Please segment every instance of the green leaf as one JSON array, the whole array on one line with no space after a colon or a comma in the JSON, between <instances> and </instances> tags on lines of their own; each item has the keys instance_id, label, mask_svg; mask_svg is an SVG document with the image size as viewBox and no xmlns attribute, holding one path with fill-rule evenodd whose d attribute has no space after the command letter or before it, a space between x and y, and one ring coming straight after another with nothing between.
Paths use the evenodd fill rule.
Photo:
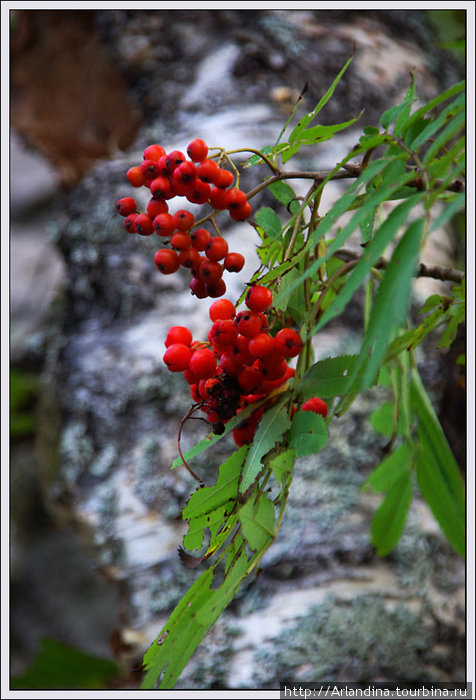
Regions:
<instances>
[{"instance_id":1,"label":"green leaf","mask_svg":"<svg viewBox=\"0 0 476 700\"><path fill-rule=\"evenodd\" d=\"M376 431L386 436L392 436L395 432L398 434L402 434L403 430L400 420L396 426L396 406L391 402L385 402L378 407L370 416L369 419L372 426Z\"/></svg>"},{"instance_id":2,"label":"green leaf","mask_svg":"<svg viewBox=\"0 0 476 700\"><path fill-rule=\"evenodd\" d=\"M390 261L376 295L374 304L359 357L354 367L352 379L347 387L347 391L354 391L357 385L361 388L369 388L375 381L392 336L405 320L409 303L412 287L412 282L419 256L424 225L423 219L416 219L408 228L395 250ZM359 374L363 374L363 378L357 378Z\"/></svg>"},{"instance_id":3,"label":"green leaf","mask_svg":"<svg viewBox=\"0 0 476 700\"><path fill-rule=\"evenodd\" d=\"M448 120L452 120L464 109L465 95L463 94L454 100L451 104L447 106L437 118L431 120L427 125L409 145L413 150L417 150L441 128L445 125Z\"/></svg>"},{"instance_id":4,"label":"green leaf","mask_svg":"<svg viewBox=\"0 0 476 700\"><path fill-rule=\"evenodd\" d=\"M288 477L292 472L296 456L294 449L286 449L286 450L273 457L269 461L269 465L277 482L282 485L287 481Z\"/></svg>"},{"instance_id":5,"label":"green leaf","mask_svg":"<svg viewBox=\"0 0 476 700\"><path fill-rule=\"evenodd\" d=\"M404 128L402 128L402 135L405 136L409 129L425 115L436 107L443 103L447 100L465 90L465 81L461 81L435 97L413 113L406 122ZM409 142L408 145L412 145ZM405 141L407 143L406 138Z\"/></svg>"},{"instance_id":6,"label":"green leaf","mask_svg":"<svg viewBox=\"0 0 476 700\"><path fill-rule=\"evenodd\" d=\"M314 396L319 396L325 398L331 398L337 396L341 396L346 393L350 375L352 374L358 360L358 355L343 355L332 358L328 358L316 362L296 385L297 392L300 400L303 401Z\"/></svg>"},{"instance_id":7,"label":"green leaf","mask_svg":"<svg viewBox=\"0 0 476 700\"><path fill-rule=\"evenodd\" d=\"M249 499L241 508L239 512L239 518L241 522L243 534L248 543L253 550L258 551L265 547L274 536L275 510L273 503L263 494L259 494L258 500Z\"/></svg>"},{"instance_id":8,"label":"green leaf","mask_svg":"<svg viewBox=\"0 0 476 700\"><path fill-rule=\"evenodd\" d=\"M463 557L465 550L465 500L463 483L459 469L426 391L416 370L413 371L411 389L411 399L418 418L418 433L421 444L421 450L417 457L416 468L418 485L422 494L451 545Z\"/></svg>"},{"instance_id":9,"label":"green leaf","mask_svg":"<svg viewBox=\"0 0 476 700\"><path fill-rule=\"evenodd\" d=\"M380 118L380 123L385 130L394 122L398 120L395 130L395 135L400 136L401 123L407 119L410 113L411 106L415 99L415 84L414 77L412 74L412 83L408 90L402 103L394 106L385 111Z\"/></svg>"},{"instance_id":10,"label":"green leaf","mask_svg":"<svg viewBox=\"0 0 476 700\"><path fill-rule=\"evenodd\" d=\"M455 303L450 311L451 317L442 335L438 344L438 347L449 347L455 339L457 334L459 325L465 321L465 304Z\"/></svg>"},{"instance_id":11,"label":"green leaf","mask_svg":"<svg viewBox=\"0 0 476 700\"><path fill-rule=\"evenodd\" d=\"M316 453L326 445L328 440L328 430L324 419L322 416L311 411L298 411L293 418L291 428L289 442L289 447L295 451L296 457L300 457Z\"/></svg>"},{"instance_id":12,"label":"green leaf","mask_svg":"<svg viewBox=\"0 0 476 700\"><path fill-rule=\"evenodd\" d=\"M299 209L299 202L293 200L296 200L296 194L292 187L286 183L282 181L277 181L270 184L268 188L272 193L276 199L286 206L289 205L291 213L295 213L296 209Z\"/></svg>"},{"instance_id":13,"label":"green leaf","mask_svg":"<svg viewBox=\"0 0 476 700\"><path fill-rule=\"evenodd\" d=\"M390 553L394 548L398 542L403 532L412 500L412 487L410 473L403 473L392 485L382 503L374 515L371 525L371 539L372 543L377 550L377 555L383 557Z\"/></svg>"},{"instance_id":14,"label":"green leaf","mask_svg":"<svg viewBox=\"0 0 476 700\"><path fill-rule=\"evenodd\" d=\"M306 129L299 132L294 138L292 133L289 139L290 144L298 143L309 144L316 144L332 138L336 133L347 128L360 118L362 112L359 116L342 123L330 125L318 125Z\"/></svg>"},{"instance_id":15,"label":"green leaf","mask_svg":"<svg viewBox=\"0 0 476 700\"><path fill-rule=\"evenodd\" d=\"M266 233L266 234L272 238L276 238L281 236L282 224L278 215L269 207L265 206L256 212L255 217L257 223Z\"/></svg>"},{"instance_id":16,"label":"green leaf","mask_svg":"<svg viewBox=\"0 0 476 700\"><path fill-rule=\"evenodd\" d=\"M453 117L443 130L441 132L434 140L423 158L423 166L428 167L432 159L459 131L464 130L465 122L465 112L461 111L460 113Z\"/></svg>"},{"instance_id":17,"label":"green leaf","mask_svg":"<svg viewBox=\"0 0 476 700\"><path fill-rule=\"evenodd\" d=\"M119 674L119 669L113 661L93 656L75 648L66 645L54 639L45 638L41 642L41 650L31 666L20 676L12 677L11 686L13 690L25 689L29 690L78 689L100 690L108 688L110 681Z\"/></svg>"},{"instance_id":18,"label":"green leaf","mask_svg":"<svg viewBox=\"0 0 476 700\"><path fill-rule=\"evenodd\" d=\"M409 475L411 471L412 454L408 443L402 443L394 452L384 459L374 471L370 475L362 487L363 490L370 488L375 492L388 491L400 480L405 476Z\"/></svg>"},{"instance_id":19,"label":"green leaf","mask_svg":"<svg viewBox=\"0 0 476 700\"><path fill-rule=\"evenodd\" d=\"M287 405L288 397L285 396L273 407L263 414L261 419L253 441L250 447L242 473L239 489L241 493L245 492L252 484L263 468L261 461L264 456L273 448L290 426L290 421L287 414Z\"/></svg>"},{"instance_id":20,"label":"green leaf","mask_svg":"<svg viewBox=\"0 0 476 700\"><path fill-rule=\"evenodd\" d=\"M375 232L371 241L364 250L360 261L348 276L346 283L339 292L331 305L324 313L312 332L315 333L333 318L342 313L346 306L369 273L371 269L394 238L396 234L406 220L410 212L422 199L424 193L419 193L404 201L395 208Z\"/></svg>"}]
</instances>

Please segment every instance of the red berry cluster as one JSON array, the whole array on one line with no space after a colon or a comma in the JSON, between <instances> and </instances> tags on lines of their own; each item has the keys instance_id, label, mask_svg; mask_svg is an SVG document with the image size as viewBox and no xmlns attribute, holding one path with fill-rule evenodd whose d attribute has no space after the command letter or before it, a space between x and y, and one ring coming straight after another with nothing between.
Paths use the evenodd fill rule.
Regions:
<instances>
[{"instance_id":1,"label":"red berry cluster","mask_svg":"<svg viewBox=\"0 0 476 700\"><path fill-rule=\"evenodd\" d=\"M146 236L155 233L164 239L164 245L171 245L160 249L155 253L154 260L158 270L164 274L172 274L182 267L189 269L192 275L190 286L192 293L199 298L222 296L226 292L223 271L238 272L244 267L245 259L241 253L229 252L226 240L218 235L214 236L205 228L194 228L195 216L185 208L171 215L167 201L176 196L185 197L190 203L203 204L208 203L216 210L227 210L234 221L244 221L251 215L251 206L244 191L232 186L234 179L233 174L208 156L208 147L204 140L196 138L187 146L188 160L182 152L176 150L168 153L158 144L149 145L144 151L144 159L140 166L132 166L127 173L127 178L134 187L146 187L150 192L151 197L144 212L140 212L134 197L120 198L116 205L117 212L124 217L124 226L128 232Z\"/></svg>"},{"instance_id":2,"label":"red berry cluster","mask_svg":"<svg viewBox=\"0 0 476 700\"><path fill-rule=\"evenodd\" d=\"M184 377L190 385L191 395L194 401L201 404L201 409L213 425L214 432L220 434L224 431L224 424L246 407L266 397L274 389L280 386L294 375L294 370L287 365L287 360L298 355L304 346L297 332L290 328L282 328L274 336L270 334L266 312L272 307L273 293L264 286L255 285L249 288L245 301L246 310L238 312L232 302L226 299L217 300L210 306L209 313L212 325L208 334L208 342L194 342L190 330L181 326L173 326L166 335L164 361L170 371L184 373ZM240 446L251 442L264 409L262 405L232 431L235 443ZM310 405L304 410L315 410Z\"/></svg>"}]
</instances>

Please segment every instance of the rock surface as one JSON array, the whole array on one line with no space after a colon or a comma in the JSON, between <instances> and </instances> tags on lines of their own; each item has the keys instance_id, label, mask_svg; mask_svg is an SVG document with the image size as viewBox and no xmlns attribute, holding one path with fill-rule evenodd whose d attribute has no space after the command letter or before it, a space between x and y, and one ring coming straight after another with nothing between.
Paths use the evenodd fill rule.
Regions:
<instances>
[{"instance_id":1,"label":"rock surface","mask_svg":"<svg viewBox=\"0 0 476 700\"><path fill-rule=\"evenodd\" d=\"M365 124L370 124L407 89L409 68L414 68L423 99L439 89L434 57L425 52L420 42L399 36L408 14L424 37L427 30L418 13L395 13L391 22L361 12L350 21L347 13L271 11L154 12L117 10L96 13L101 35L131 84L130 92L148 116L130 150L98 164L70 193L56 217L53 239L65 269L61 321L50 335L46 362L40 445L43 490L48 510L58 523L73 522L86 539L111 593L100 629L116 623L124 641L132 629L140 641L129 649L127 664L139 658L197 574L182 567L176 552L185 529L177 516L196 484L184 469L169 470L176 453L177 427L190 402L182 377L169 373L161 361L166 329L180 320L197 338L207 336L209 302L200 303L186 292L186 276L159 276L153 263L154 241L125 234L114 208L117 198L130 193L123 176L128 167L140 161L143 147L152 141L181 150L197 135L230 148L267 145L279 132L289 105L273 98L298 93L307 78L310 85L304 108L312 108L357 44L356 59L324 115L327 120L345 121L365 108ZM372 391L331 428L330 444L314 458L298 461L285 518L278 539L263 559L261 576L248 581L193 658L178 684L182 688L277 688L280 680L461 680L464 675L464 565L449 548L423 503L416 498L402 542L388 558L379 561L369 543L369 521L379 500L360 492L363 481L382 455L383 442L365 422L379 397ZM255 267L254 230L242 223L224 228L231 249L245 253L248 267L233 279L228 293L235 298ZM350 329L333 326L318 339L317 352L320 357L355 350L360 328L350 325ZM234 447L226 437L194 465L208 484L213 482L219 465ZM328 168L353 144L356 134L344 132L342 138L323 147L305 167ZM186 431L182 447L191 446L205 431L200 427ZM115 620L118 586L123 592L121 620ZM250 187L258 174L248 171Z\"/></svg>"}]
</instances>

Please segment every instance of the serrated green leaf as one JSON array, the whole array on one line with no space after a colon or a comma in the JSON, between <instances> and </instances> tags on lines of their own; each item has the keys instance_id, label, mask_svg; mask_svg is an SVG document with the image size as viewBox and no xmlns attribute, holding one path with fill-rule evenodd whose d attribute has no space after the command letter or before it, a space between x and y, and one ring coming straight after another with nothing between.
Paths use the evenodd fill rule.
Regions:
<instances>
[{"instance_id":1,"label":"serrated green leaf","mask_svg":"<svg viewBox=\"0 0 476 700\"><path fill-rule=\"evenodd\" d=\"M451 545L463 557L465 550L465 505L464 486L458 466L418 373L414 369L411 386L411 398L418 417L418 434L422 446L416 462L416 469L418 485L422 494Z\"/></svg>"},{"instance_id":2,"label":"serrated green leaf","mask_svg":"<svg viewBox=\"0 0 476 700\"><path fill-rule=\"evenodd\" d=\"M346 282L339 292L331 305L324 313L311 333L315 333L333 318L341 314L376 262L388 246L406 220L410 212L422 199L424 193L419 193L404 201L395 208L375 232L371 241L362 253L362 258L349 275Z\"/></svg>"},{"instance_id":3,"label":"serrated green leaf","mask_svg":"<svg viewBox=\"0 0 476 700\"><path fill-rule=\"evenodd\" d=\"M295 451L296 457L300 457L316 453L326 445L328 440L328 430L324 419L322 416L311 411L298 411L295 415L292 421L289 442L289 447Z\"/></svg>"},{"instance_id":4,"label":"serrated green leaf","mask_svg":"<svg viewBox=\"0 0 476 700\"><path fill-rule=\"evenodd\" d=\"M408 443L402 443L394 452L384 459L370 475L362 487L362 489L371 488L374 492L388 491L401 479L405 476L410 474L411 470L412 454Z\"/></svg>"},{"instance_id":5,"label":"serrated green leaf","mask_svg":"<svg viewBox=\"0 0 476 700\"><path fill-rule=\"evenodd\" d=\"M423 219L418 219L411 223L395 250L390 261L376 295L374 304L359 357L354 367L351 380L347 388L350 393L355 390L358 385L360 389L370 387L375 381L392 336L403 323L405 319L412 289L412 282L419 256L424 225ZM357 378L357 374L363 374L363 378Z\"/></svg>"},{"instance_id":6,"label":"serrated green leaf","mask_svg":"<svg viewBox=\"0 0 476 700\"><path fill-rule=\"evenodd\" d=\"M287 478L292 472L295 460L295 451L292 449L287 449L269 460L269 465L278 484L283 484L287 479Z\"/></svg>"},{"instance_id":7,"label":"serrated green leaf","mask_svg":"<svg viewBox=\"0 0 476 700\"><path fill-rule=\"evenodd\" d=\"M377 550L377 555L383 557L390 553L395 547L403 532L412 500L412 487L410 473L403 473L393 484L374 516L371 525L371 540L373 545Z\"/></svg>"},{"instance_id":8,"label":"serrated green leaf","mask_svg":"<svg viewBox=\"0 0 476 700\"><path fill-rule=\"evenodd\" d=\"M289 427L290 423L287 413L287 405L288 397L284 397L279 402L265 413L261 419L248 453L242 473L239 489L242 494L249 488L263 468L261 460L276 444Z\"/></svg>"},{"instance_id":9,"label":"serrated green leaf","mask_svg":"<svg viewBox=\"0 0 476 700\"><path fill-rule=\"evenodd\" d=\"M270 207L264 206L256 212L255 219L258 225L265 231L267 235L273 238L280 237L282 228L282 224L278 215Z\"/></svg>"},{"instance_id":10,"label":"serrated green leaf","mask_svg":"<svg viewBox=\"0 0 476 700\"><path fill-rule=\"evenodd\" d=\"M358 355L343 355L332 358L328 358L316 362L296 385L297 392L300 400L303 401L314 396L319 396L327 399L342 395L346 393L349 382L349 378L353 372L358 359Z\"/></svg>"},{"instance_id":11,"label":"serrated green leaf","mask_svg":"<svg viewBox=\"0 0 476 700\"><path fill-rule=\"evenodd\" d=\"M282 181L277 181L270 184L268 188L272 193L276 199L286 206L291 202L296 199L296 194L292 187L288 184ZM296 206L299 208L298 202L296 202Z\"/></svg>"},{"instance_id":12,"label":"serrated green leaf","mask_svg":"<svg viewBox=\"0 0 476 700\"><path fill-rule=\"evenodd\" d=\"M264 548L274 536L275 510L273 503L263 494L259 494L258 500L248 499L244 505L240 508L239 514L239 518L241 522L243 535L250 546L253 550L258 551Z\"/></svg>"}]
</instances>

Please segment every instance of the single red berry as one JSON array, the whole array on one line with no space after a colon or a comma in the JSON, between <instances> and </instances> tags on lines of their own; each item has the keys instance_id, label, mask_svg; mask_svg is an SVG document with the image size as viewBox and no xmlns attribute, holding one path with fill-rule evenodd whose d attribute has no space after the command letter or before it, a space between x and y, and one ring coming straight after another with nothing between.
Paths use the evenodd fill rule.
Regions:
<instances>
[{"instance_id":1,"label":"single red berry","mask_svg":"<svg viewBox=\"0 0 476 700\"><path fill-rule=\"evenodd\" d=\"M235 208L229 210L231 218L236 221L244 221L249 218L252 212L251 206L249 202L245 202L244 204L239 207Z\"/></svg>"},{"instance_id":2,"label":"single red berry","mask_svg":"<svg viewBox=\"0 0 476 700\"><path fill-rule=\"evenodd\" d=\"M171 236L175 228L175 227L172 215L168 213L164 213L156 216L153 221L153 227L158 235L163 237L167 237Z\"/></svg>"},{"instance_id":3,"label":"single red berry","mask_svg":"<svg viewBox=\"0 0 476 700\"><path fill-rule=\"evenodd\" d=\"M128 233L136 233L135 221L138 216L138 214L134 213L133 214L129 214L124 220L123 222L124 226Z\"/></svg>"},{"instance_id":4,"label":"single red berry","mask_svg":"<svg viewBox=\"0 0 476 700\"><path fill-rule=\"evenodd\" d=\"M170 242L171 246L175 249L179 251L185 251L191 248L191 238L189 234L185 232L181 231L176 231L172 236Z\"/></svg>"},{"instance_id":5,"label":"single red berry","mask_svg":"<svg viewBox=\"0 0 476 700\"><path fill-rule=\"evenodd\" d=\"M182 372L188 369L192 354L190 347L181 343L176 343L171 345L170 345L164 354L163 359L169 370L173 372Z\"/></svg>"},{"instance_id":6,"label":"single red berry","mask_svg":"<svg viewBox=\"0 0 476 700\"><path fill-rule=\"evenodd\" d=\"M152 180L150 184L150 190L153 197L157 199L165 199L165 200L173 198L175 195L169 180L161 175Z\"/></svg>"},{"instance_id":7,"label":"single red berry","mask_svg":"<svg viewBox=\"0 0 476 700\"><path fill-rule=\"evenodd\" d=\"M127 171L126 176L130 184L135 187L140 187L144 185L146 181L146 178L139 166L133 166Z\"/></svg>"},{"instance_id":8,"label":"single red berry","mask_svg":"<svg viewBox=\"0 0 476 700\"><path fill-rule=\"evenodd\" d=\"M243 268L245 263L245 259L243 255L239 253L235 252L231 252L226 255L224 261L224 265L225 269L229 272L240 272Z\"/></svg>"},{"instance_id":9,"label":"single red berry","mask_svg":"<svg viewBox=\"0 0 476 700\"><path fill-rule=\"evenodd\" d=\"M207 348L203 348L195 351L192 355L189 366L190 370L200 379L204 379L214 377L216 370L216 358L214 352Z\"/></svg>"},{"instance_id":10,"label":"single red berry","mask_svg":"<svg viewBox=\"0 0 476 700\"><path fill-rule=\"evenodd\" d=\"M148 214L143 213L137 216L134 222L137 233L141 235L147 236L153 234L154 230L153 222L151 218Z\"/></svg>"},{"instance_id":11,"label":"single red berry","mask_svg":"<svg viewBox=\"0 0 476 700\"><path fill-rule=\"evenodd\" d=\"M233 183L234 179L233 175L230 171L220 167L220 172L218 176L215 180L215 187L223 189L229 187Z\"/></svg>"},{"instance_id":12,"label":"single red berry","mask_svg":"<svg viewBox=\"0 0 476 700\"><path fill-rule=\"evenodd\" d=\"M263 359L269 355L274 351L274 338L266 333L261 332L251 339L248 346L251 354L255 357Z\"/></svg>"},{"instance_id":13,"label":"single red berry","mask_svg":"<svg viewBox=\"0 0 476 700\"><path fill-rule=\"evenodd\" d=\"M193 278L189 285L192 295L196 296L197 298L202 299L208 297L208 292L205 284L200 280L196 278Z\"/></svg>"},{"instance_id":14,"label":"single red berry","mask_svg":"<svg viewBox=\"0 0 476 700\"><path fill-rule=\"evenodd\" d=\"M172 176L172 171L173 170L171 170L167 160L168 157L166 153L160 157L158 161L158 164L160 175L167 178Z\"/></svg>"},{"instance_id":15,"label":"single red berry","mask_svg":"<svg viewBox=\"0 0 476 700\"><path fill-rule=\"evenodd\" d=\"M328 412L328 408L326 402L320 398L314 397L309 399L302 405L301 410L304 411L310 411L321 415L325 418Z\"/></svg>"},{"instance_id":16,"label":"single red berry","mask_svg":"<svg viewBox=\"0 0 476 700\"><path fill-rule=\"evenodd\" d=\"M218 281L222 277L223 271L222 266L218 262L212 261L207 259L201 264L199 272L199 276L202 281L206 284L212 284Z\"/></svg>"},{"instance_id":17,"label":"single red berry","mask_svg":"<svg viewBox=\"0 0 476 700\"><path fill-rule=\"evenodd\" d=\"M206 203L209 199L211 190L210 185L197 179L190 185L188 193L185 195L188 201L198 204L202 204Z\"/></svg>"},{"instance_id":18,"label":"single red berry","mask_svg":"<svg viewBox=\"0 0 476 700\"><path fill-rule=\"evenodd\" d=\"M213 208L219 210L223 210L227 208L226 199L227 195L226 190L214 187L211 189L209 201Z\"/></svg>"},{"instance_id":19,"label":"single red berry","mask_svg":"<svg viewBox=\"0 0 476 700\"><path fill-rule=\"evenodd\" d=\"M160 173L158 162L155 160L148 159L143 161L141 165L139 166L146 179L150 181L155 179Z\"/></svg>"},{"instance_id":20,"label":"single red berry","mask_svg":"<svg viewBox=\"0 0 476 700\"><path fill-rule=\"evenodd\" d=\"M158 270L164 274L171 274L177 271L179 267L179 260L176 251L164 248L159 250L155 253L154 260Z\"/></svg>"},{"instance_id":21,"label":"single red berry","mask_svg":"<svg viewBox=\"0 0 476 700\"><path fill-rule=\"evenodd\" d=\"M259 361L259 366L264 376L268 380L273 381L278 380L285 376L288 368L286 361L283 357L277 356L277 360L275 355L273 354L267 356Z\"/></svg>"},{"instance_id":22,"label":"single red berry","mask_svg":"<svg viewBox=\"0 0 476 700\"><path fill-rule=\"evenodd\" d=\"M216 161L209 159L200 163L197 167L197 176L202 182L209 183L214 183L217 178L219 177L221 170L219 166Z\"/></svg>"},{"instance_id":23,"label":"single red berry","mask_svg":"<svg viewBox=\"0 0 476 700\"><path fill-rule=\"evenodd\" d=\"M168 212L168 206L167 202L163 199L155 198L151 198L148 203L146 209L149 216L153 219L160 214Z\"/></svg>"},{"instance_id":24,"label":"single red berry","mask_svg":"<svg viewBox=\"0 0 476 700\"><path fill-rule=\"evenodd\" d=\"M244 445L249 444L253 441L254 435L256 431L256 424L245 422L244 423L233 429L232 433L235 444L239 447Z\"/></svg>"},{"instance_id":25,"label":"single red berry","mask_svg":"<svg viewBox=\"0 0 476 700\"><path fill-rule=\"evenodd\" d=\"M242 367L237 361L235 353L232 351L226 351L221 353L220 360L220 366L223 371L232 376L236 376Z\"/></svg>"},{"instance_id":26,"label":"single red berry","mask_svg":"<svg viewBox=\"0 0 476 700\"><path fill-rule=\"evenodd\" d=\"M165 149L161 145L153 144L146 147L143 153L144 160L158 161L162 156L166 154Z\"/></svg>"},{"instance_id":27,"label":"single red berry","mask_svg":"<svg viewBox=\"0 0 476 700\"><path fill-rule=\"evenodd\" d=\"M216 281L206 284L208 296L212 298L217 298L221 297L226 293L227 289L225 281L221 278Z\"/></svg>"},{"instance_id":28,"label":"single red berry","mask_svg":"<svg viewBox=\"0 0 476 700\"><path fill-rule=\"evenodd\" d=\"M210 260L215 261L219 261L223 259L227 255L228 251L228 244L226 240L219 236L212 237L205 250L205 254Z\"/></svg>"},{"instance_id":29,"label":"single red berry","mask_svg":"<svg viewBox=\"0 0 476 700\"><path fill-rule=\"evenodd\" d=\"M191 269L196 266L200 264L200 255L197 251L190 247L181 251L179 255L179 262L181 266Z\"/></svg>"},{"instance_id":30,"label":"single red berry","mask_svg":"<svg viewBox=\"0 0 476 700\"><path fill-rule=\"evenodd\" d=\"M190 142L187 148L187 153L191 160L195 162L199 162L203 161L207 158L208 152L208 147L206 143L203 139L197 138Z\"/></svg>"},{"instance_id":31,"label":"single red berry","mask_svg":"<svg viewBox=\"0 0 476 700\"><path fill-rule=\"evenodd\" d=\"M178 343L183 344L189 346L192 344L193 338L191 331L187 327L181 326L173 326L168 330L165 342L165 347L167 348L171 345Z\"/></svg>"},{"instance_id":32,"label":"single red berry","mask_svg":"<svg viewBox=\"0 0 476 700\"><path fill-rule=\"evenodd\" d=\"M192 245L193 248L198 251L205 251L207 246L211 239L211 235L209 231L205 229L201 228L195 230L191 233Z\"/></svg>"},{"instance_id":33,"label":"single red berry","mask_svg":"<svg viewBox=\"0 0 476 700\"><path fill-rule=\"evenodd\" d=\"M250 310L251 311L243 311L238 313L234 321L239 333L249 339L255 337L260 331L262 327L261 319L258 314Z\"/></svg>"},{"instance_id":34,"label":"single red berry","mask_svg":"<svg viewBox=\"0 0 476 700\"><path fill-rule=\"evenodd\" d=\"M178 150L174 150L165 156L165 165L169 173L172 174L177 167L182 163L185 162L186 158L184 154Z\"/></svg>"},{"instance_id":35,"label":"single red berry","mask_svg":"<svg viewBox=\"0 0 476 700\"><path fill-rule=\"evenodd\" d=\"M246 193L238 188L232 188L227 191L227 198L226 200L228 209L231 210L237 209L241 206L246 203L247 199Z\"/></svg>"},{"instance_id":36,"label":"single red berry","mask_svg":"<svg viewBox=\"0 0 476 700\"><path fill-rule=\"evenodd\" d=\"M131 197L125 197L118 200L116 204L116 209L121 216L127 217L129 214L136 213L137 209L137 204L135 200Z\"/></svg>"},{"instance_id":37,"label":"single red berry","mask_svg":"<svg viewBox=\"0 0 476 700\"><path fill-rule=\"evenodd\" d=\"M275 341L275 349L281 356L289 358L299 355L304 345L302 340L295 330L288 328L283 328L276 334Z\"/></svg>"},{"instance_id":38,"label":"single red berry","mask_svg":"<svg viewBox=\"0 0 476 700\"><path fill-rule=\"evenodd\" d=\"M209 309L209 313L210 319L214 322L218 320L233 320L236 315L236 309L234 305L230 300L226 299L221 299L212 303Z\"/></svg>"},{"instance_id":39,"label":"single red berry","mask_svg":"<svg viewBox=\"0 0 476 700\"><path fill-rule=\"evenodd\" d=\"M181 231L188 231L193 225L195 218L193 214L187 210L182 209L177 211L173 216L174 226Z\"/></svg>"},{"instance_id":40,"label":"single red berry","mask_svg":"<svg viewBox=\"0 0 476 700\"><path fill-rule=\"evenodd\" d=\"M172 177L172 185L175 189L176 184L183 185L188 185L194 182L197 176L196 167L193 163L186 161L176 167L173 172Z\"/></svg>"},{"instance_id":41,"label":"single red berry","mask_svg":"<svg viewBox=\"0 0 476 700\"><path fill-rule=\"evenodd\" d=\"M247 393L255 392L260 387L264 380L264 376L262 372L258 367L252 366L245 366L238 374L237 378L241 389Z\"/></svg>"},{"instance_id":42,"label":"single red berry","mask_svg":"<svg viewBox=\"0 0 476 700\"><path fill-rule=\"evenodd\" d=\"M210 342L215 349L221 352L223 352L231 349L236 341L238 336L238 332L232 320L230 319L219 319L214 322L209 332L208 337Z\"/></svg>"},{"instance_id":43,"label":"single red berry","mask_svg":"<svg viewBox=\"0 0 476 700\"><path fill-rule=\"evenodd\" d=\"M273 300L273 294L268 288L260 285L253 285L248 291L245 299L245 303L249 309L257 313L265 311L271 307Z\"/></svg>"}]
</instances>

